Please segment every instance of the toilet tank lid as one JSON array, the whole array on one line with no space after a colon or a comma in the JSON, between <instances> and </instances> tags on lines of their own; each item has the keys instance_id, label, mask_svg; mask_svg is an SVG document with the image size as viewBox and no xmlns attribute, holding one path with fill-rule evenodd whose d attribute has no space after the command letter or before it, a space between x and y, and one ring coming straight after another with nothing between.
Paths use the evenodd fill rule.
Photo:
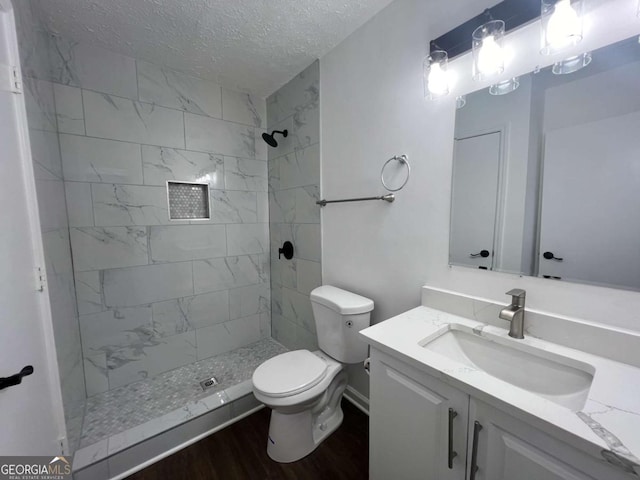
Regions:
<instances>
[{"instance_id":1,"label":"toilet tank lid","mask_svg":"<svg viewBox=\"0 0 640 480\"><path fill-rule=\"evenodd\" d=\"M364 313L372 311L374 307L374 302L370 299L342 289L328 285L324 285L316 288L310 294L310 298L312 302L321 304L343 315Z\"/></svg>"}]
</instances>

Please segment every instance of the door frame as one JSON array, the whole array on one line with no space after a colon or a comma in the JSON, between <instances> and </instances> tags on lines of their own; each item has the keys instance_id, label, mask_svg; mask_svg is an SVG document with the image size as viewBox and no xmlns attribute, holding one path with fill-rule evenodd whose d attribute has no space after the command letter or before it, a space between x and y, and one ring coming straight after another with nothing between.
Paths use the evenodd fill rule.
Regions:
<instances>
[{"instance_id":1,"label":"door frame","mask_svg":"<svg viewBox=\"0 0 640 480\"><path fill-rule=\"evenodd\" d=\"M38 267L34 274L34 290L40 290L38 297L39 323L42 330L47 366L48 392L50 396L51 408L57 428L60 448L60 454L68 454L69 451L60 378L54 334L48 284L46 278L44 247L40 226L40 219L35 180L35 176L30 145L29 131L24 93L19 93L15 103L16 107L16 115L15 120L19 138L18 139L23 183L26 195L26 205L28 212L28 222L30 227L32 243L31 247L34 263ZM21 65L17 37L17 29L14 9L11 0L0 0L0 21L4 23L6 30L7 49L13 64L18 72L18 77L22 83Z\"/></svg>"},{"instance_id":2,"label":"door frame","mask_svg":"<svg viewBox=\"0 0 640 480\"><path fill-rule=\"evenodd\" d=\"M453 222L453 202L455 167L455 161L458 141L474 138L497 133L500 134L498 161L498 176L497 180L498 190L496 193L496 202L494 214L495 218L492 247L492 258L490 271L499 271L501 250L503 242L504 226L505 190L506 167L505 153L508 149L508 142L510 126L507 122L506 124L475 130L460 137L454 137L454 145L452 163L450 210L449 235L451 235L451 229ZM451 247L451 238L449 238L449 250ZM449 262L449 267L455 266Z\"/></svg>"}]
</instances>

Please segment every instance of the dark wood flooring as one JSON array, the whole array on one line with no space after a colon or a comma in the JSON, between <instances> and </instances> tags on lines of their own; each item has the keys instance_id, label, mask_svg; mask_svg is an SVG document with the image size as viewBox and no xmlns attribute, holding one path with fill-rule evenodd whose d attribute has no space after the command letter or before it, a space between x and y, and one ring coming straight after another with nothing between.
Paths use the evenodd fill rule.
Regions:
<instances>
[{"instance_id":1,"label":"dark wood flooring","mask_svg":"<svg viewBox=\"0 0 640 480\"><path fill-rule=\"evenodd\" d=\"M270 410L265 408L226 428L129 477L129 480L243 480L278 479L331 480L366 480L368 476L368 417L347 401L343 400L344 421L340 427L331 435L311 454L300 461L288 464L276 463L267 456L266 447Z\"/></svg>"}]
</instances>

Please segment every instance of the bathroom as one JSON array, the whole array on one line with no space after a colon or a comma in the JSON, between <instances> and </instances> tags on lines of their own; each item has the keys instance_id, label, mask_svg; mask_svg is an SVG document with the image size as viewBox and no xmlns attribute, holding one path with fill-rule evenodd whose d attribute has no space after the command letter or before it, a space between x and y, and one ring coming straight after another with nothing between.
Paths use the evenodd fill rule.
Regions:
<instances>
[{"instance_id":1,"label":"bathroom","mask_svg":"<svg viewBox=\"0 0 640 480\"><path fill-rule=\"evenodd\" d=\"M373 301L369 332L357 338L372 349L344 364L349 379L342 399L345 421L310 456L289 464L301 478L304 466L356 421L358 460L361 469L347 478L414 478L411 468L429 469L429 458L419 460L379 439L377 433L392 427L376 421L374 412L408 409L414 397L387 398L374 383L399 338L402 314L420 307L491 324L486 335L509 331L509 324L497 316L510 300L505 291L525 290L524 340L505 340L535 347L534 337L625 366L631 376L640 365L638 354L640 285L607 279L563 281L554 269L570 263L570 252L554 250L547 263L536 259L538 214L545 211L544 199L536 199L538 166L500 171L510 181L496 190L505 212L489 234L512 222L515 208L525 209L527 221L492 246L474 245L461 262L454 258L455 157L460 150L462 116L473 112L474 93L519 76L519 89L495 99L513 100L534 86L525 76L569 56L593 52L593 62L574 76L601 67L596 51L640 35L637 0L581 0L582 40L554 57L540 54L540 1L522 2L536 13L504 34L504 71L491 78L474 79L471 40L457 55L439 40L499 2L484 0L372 0L364 2L275 2L257 7L252 3L156 1L0 0L4 38L11 38L15 14L17 49L5 45L0 64L20 66L14 86L2 88L22 119L13 135L6 128L2 145L19 145L3 175L26 180L6 186L7 220L25 235L3 242L3 309L9 335L3 335L3 376L9 377L29 364L35 368L19 385L1 391L4 410L1 455L69 456L76 479L127 478L208 442L223 447L225 433L258 415L267 430L270 410L256 399L252 377L258 366L289 351L320 349L313 290L330 285ZM614 416L611 426L585 409L586 443L574 427L528 413L551 438L572 446L553 475L530 466L531 478L632 478L639 473L640 429L619 433L615 424L634 425L635 417ZM482 461L491 427L469 409L480 386L465 391L465 378L450 381L466 393L453 422L469 421L469 433L453 438L456 455L435 478L515 478L507 469L491 477ZM449 51L447 95L430 95L428 81L430 46ZM492 459L522 469L522 458L548 458L542 446L532 452L514 447ZM394 422L408 442L430 444L411 427L429 425L403 417ZM616 185L628 210L622 215L632 231L639 223L632 191ZM634 383L619 377L621 410L636 412ZM631 82L620 82L598 92L600 110ZM428 334L412 332L421 349L408 364L418 371ZM364 201L318 205L316 201L390 196L392 201ZM196 216L180 215L181 199L198 198ZM626 256L615 268L637 278L639 267ZM600 242L602 258L618 248L613 234ZM473 438L480 437L477 477L472 467ZM627 114L638 110L630 96L617 95ZM510 240L518 260L510 262L499 256ZM503 411L512 416L527 409L516 402ZM8 274L20 276L27 288L20 292ZM590 204L583 213L594 220L601 213ZM593 467L575 466L584 455L597 464ZM267 443L266 432L258 441L267 463ZM395 366L405 380L426 385ZM372 461L377 457L393 467L390 472ZM637 256L637 236L627 243ZM475 437L473 417L484 427ZM371 377L362 364L371 355ZM594 364L575 356L572 365ZM578 117L584 113L580 104L570 110ZM271 135L277 146L268 145L262 134ZM518 134L512 124L502 135ZM609 475L607 468L617 462L619 469ZM487 249L489 256L467 257ZM601 229L619 233L611 224Z\"/></svg>"}]
</instances>

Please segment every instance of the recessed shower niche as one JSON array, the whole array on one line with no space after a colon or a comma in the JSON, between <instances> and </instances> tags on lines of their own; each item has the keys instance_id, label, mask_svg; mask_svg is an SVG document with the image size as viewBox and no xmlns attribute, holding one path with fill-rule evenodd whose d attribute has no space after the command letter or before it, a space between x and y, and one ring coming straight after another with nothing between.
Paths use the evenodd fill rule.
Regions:
<instances>
[{"instance_id":1,"label":"recessed shower niche","mask_svg":"<svg viewBox=\"0 0 640 480\"><path fill-rule=\"evenodd\" d=\"M169 213L170 220L187 220L210 219L210 213L209 188L208 184L204 184L187 182L177 182L167 181L167 190Z\"/></svg>"}]
</instances>

